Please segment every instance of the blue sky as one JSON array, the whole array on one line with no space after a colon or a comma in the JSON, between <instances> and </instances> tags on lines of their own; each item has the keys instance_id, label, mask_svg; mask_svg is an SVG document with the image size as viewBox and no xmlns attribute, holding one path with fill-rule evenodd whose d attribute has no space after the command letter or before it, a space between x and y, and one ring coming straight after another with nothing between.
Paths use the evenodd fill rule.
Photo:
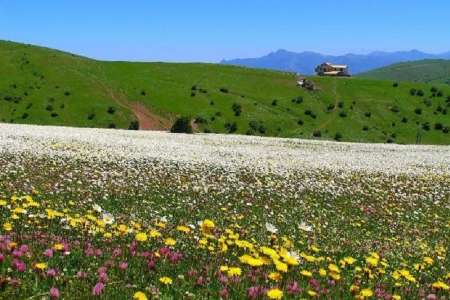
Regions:
<instances>
[{"instance_id":1,"label":"blue sky","mask_svg":"<svg viewBox=\"0 0 450 300\"><path fill-rule=\"evenodd\" d=\"M43 45L69 51L99 59L119 60L200 61L216 62L224 58L251 57L260 56L281 48L298 52L308 50L329 54L366 53L374 50L389 51L417 49L434 53L450 51L450 1L444 0L292 0L128 0L0 0L0 39L4 39Z\"/></svg>"}]
</instances>

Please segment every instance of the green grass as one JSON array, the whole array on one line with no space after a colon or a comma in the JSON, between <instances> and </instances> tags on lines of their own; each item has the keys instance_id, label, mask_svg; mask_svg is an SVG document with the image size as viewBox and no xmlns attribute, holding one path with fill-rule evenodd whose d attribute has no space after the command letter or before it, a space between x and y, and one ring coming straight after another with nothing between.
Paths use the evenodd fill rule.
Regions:
<instances>
[{"instance_id":1,"label":"green grass","mask_svg":"<svg viewBox=\"0 0 450 300\"><path fill-rule=\"evenodd\" d=\"M430 86L424 83L402 83L396 88L391 81L354 78L310 78L319 89L311 93L296 86L295 74L211 64L191 64L104 62L89 59L45 48L8 42L0 42L0 73L9 75L0 77L0 121L18 123L80 126L85 127L108 127L113 124L118 128L127 128L136 117L126 104L138 102L143 104L153 113L172 122L177 116L184 115L205 120L198 126L200 131L223 133L228 132L226 124L236 123L236 133L286 137L313 138L313 133L320 131L320 139L334 139L339 132L342 141L449 144L450 134L433 128L437 122L444 128L450 125L449 105L450 87L444 84L435 84L441 93L433 98ZM234 102L242 106L242 113L237 117L232 109ZM411 88L424 90L424 96L410 96ZM248 124L253 121L266 130L252 130ZM304 102L297 104L290 100L301 96ZM107 113L110 106L115 108L115 114ZM422 108L422 114L418 115L414 112L416 108ZM425 123L429 123L430 131L422 129ZM331 104L336 105L335 109L327 110ZM338 102L344 103L342 109L337 106ZM278 100L276 106L272 105L274 99ZM408 119L406 123L400 122L404 118ZM220 92L223 87L229 92ZM362 130L367 125L368 131ZM298 124L300 119L304 125ZM309 110L311 115L305 114Z\"/></svg>"},{"instance_id":2,"label":"green grass","mask_svg":"<svg viewBox=\"0 0 450 300\"><path fill-rule=\"evenodd\" d=\"M450 60L421 60L423 61L409 62L396 64L386 67L381 68L358 75L359 77L385 80L408 81L417 82L450 84Z\"/></svg>"}]
</instances>

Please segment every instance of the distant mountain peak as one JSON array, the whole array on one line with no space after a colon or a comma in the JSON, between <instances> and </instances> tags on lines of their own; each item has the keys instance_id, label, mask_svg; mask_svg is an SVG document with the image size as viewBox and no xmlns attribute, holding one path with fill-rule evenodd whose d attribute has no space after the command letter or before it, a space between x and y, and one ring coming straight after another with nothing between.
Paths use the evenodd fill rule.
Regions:
<instances>
[{"instance_id":1,"label":"distant mountain peak","mask_svg":"<svg viewBox=\"0 0 450 300\"><path fill-rule=\"evenodd\" d=\"M259 58L255 58L228 60L223 60L221 64L229 64L260 68L265 68L283 71L287 71L296 72L308 75L313 74L316 66L321 63L326 61L348 65L352 74L357 74L393 64L402 62L426 59L450 59L450 52L439 54L429 54L416 49L395 52L375 51L368 54L355 54L351 53L343 55L329 55L308 51L298 53L289 51L285 49L279 49Z\"/></svg>"}]
</instances>

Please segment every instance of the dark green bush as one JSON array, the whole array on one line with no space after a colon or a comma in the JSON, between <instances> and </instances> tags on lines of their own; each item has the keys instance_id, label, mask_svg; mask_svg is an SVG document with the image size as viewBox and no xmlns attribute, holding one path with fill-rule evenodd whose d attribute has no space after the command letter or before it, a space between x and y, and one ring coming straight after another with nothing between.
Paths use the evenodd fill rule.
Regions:
<instances>
[{"instance_id":1,"label":"dark green bush","mask_svg":"<svg viewBox=\"0 0 450 300\"><path fill-rule=\"evenodd\" d=\"M343 137L341 133L337 132L335 135L334 139L337 141L340 141L342 138Z\"/></svg>"},{"instance_id":2,"label":"dark green bush","mask_svg":"<svg viewBox=\"0 0 450 300\"><path fill-rule=\"evenodd\" d=\"M139 130L139 122L136 120L133 121L132 120L128 128L130 130Z\"/></svg>"},{"instance_id":3,"label":"dark green bush","mask_svg":"<svg viewBox=\"0 0 450 300\"><path fill-rule=\"evenodd\" d=\"M313 136L316 137L321 137L321 131L320 130L316 130L313 132Z\"/></svg>"},{"instance_id":4,"label":"dark green bush","mask_svg":"<svg viewBox=\"0 0 450 300\"><path fill-rule=\"evenodd\" d=\"M109 108L108 106L107 112L110 114L114 114L116 110L114 107L110 106Z\"/></svg>"},{"instance_id":5,"label":"dark green bush","mask_svg":"<svg viewBox=\"0 0 450 300\"><path fill-rule=\"evenodd\" d=\"M421 108L417 108L413 111L418 115L421 115L422 113L422 109Z\"/></svg>"},{"instance_id":6,"label":"dark green bush","mask_svg":"<svg viewBox=\"0 0 450 300\"><path fill-rule=\"evenodd\" d=\"M232 106L232 110L234 111L235 116L240 116L242 112L242 106L240 104L236 103L235 102Z\"/></svg>"},{"instance_id":7,"label":"dark green bush","mask_svg":"<svg viewBox=\"0 0 450 300\"><path fill-rule=\"evenodd\" d=\"M184 117L177 118L174 123L171 129L171 132L174 133L186 133L190 134L193 133L193 129L191 124L191 120L189 117L183 116Z\"/></svg>"}]
</instances>

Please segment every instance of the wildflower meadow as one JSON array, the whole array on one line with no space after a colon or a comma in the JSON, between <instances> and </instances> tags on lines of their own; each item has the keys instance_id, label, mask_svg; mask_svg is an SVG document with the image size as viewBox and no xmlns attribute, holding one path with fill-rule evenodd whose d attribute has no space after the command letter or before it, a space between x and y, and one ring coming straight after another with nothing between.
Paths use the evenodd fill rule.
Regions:
<instances>
[{"instance_id":1,"label":"wildflower meadow","mask_svg":"<svg viewBox=\"0 0 450 300\"><path fill-rule=\"evenodd\" d=\"M450 299L450 148L443 146L418 146L340 143L286 139L200 134L196 135L13 125L0 124L0 299L363 299Z\"/></svg>"}]
</instances>

